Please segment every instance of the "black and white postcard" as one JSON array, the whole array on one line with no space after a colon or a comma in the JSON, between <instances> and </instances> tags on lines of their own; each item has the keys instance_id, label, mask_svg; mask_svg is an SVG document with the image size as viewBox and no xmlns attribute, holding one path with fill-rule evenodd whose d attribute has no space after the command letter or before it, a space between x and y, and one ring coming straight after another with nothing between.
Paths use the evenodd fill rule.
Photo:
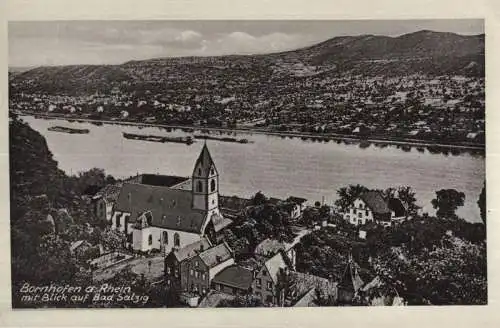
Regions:
<instances>
[{"instance_id":1,"label":"black and white postcard","mask_svg":"<svg viewBox=\"0 0 500 328\"><path fill-rule=\"evenodd\" d=\"M8 22L8 148L9 162L11 309L108 308L187 308L194 317L203 308L404 307L454 305L488 305L487 225L485 37L485 19L431 19L311 20L170 20L25 20Z\"/></svg>"}]
</instances>

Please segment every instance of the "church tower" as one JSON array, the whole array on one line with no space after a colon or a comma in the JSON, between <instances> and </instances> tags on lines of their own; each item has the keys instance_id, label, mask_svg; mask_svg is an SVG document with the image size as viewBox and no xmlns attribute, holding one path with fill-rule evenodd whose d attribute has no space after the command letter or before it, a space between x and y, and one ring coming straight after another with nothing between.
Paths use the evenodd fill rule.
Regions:
<instances>
[{"instance_id":1,"label":"church tower","mask_svg":"<svg viewBox=\"0 0 500 328\"><path fill-rule=\"evenodd\" d=\"M207 147L206 142L195 164L192 176L193 209L196 209L206 211L210 211L218 208L218 191L219 185L218 173L213 160Z\"/></svg>"}]
</instances>

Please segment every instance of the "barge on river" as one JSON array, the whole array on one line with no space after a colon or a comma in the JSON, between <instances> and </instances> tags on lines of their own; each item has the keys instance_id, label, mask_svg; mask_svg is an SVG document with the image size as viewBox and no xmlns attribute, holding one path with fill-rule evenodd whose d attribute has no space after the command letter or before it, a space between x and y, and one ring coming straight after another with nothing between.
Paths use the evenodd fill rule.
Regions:
<instances>
[{"instance_id":1,"label":"barge on river","mask_svg":"<svg viewBox=\"0 0 500 328\"><path fill-rule=\"evenodd\" d=\"M146 135L127 133L123 132L123 136L127 139L138 140L156 142L161 142L163 143L167 142L178 143L183 143L189 145L190 145L194 142L193 138L189 136L187 137L168 137L164 136Z\"/></svg>"}]
</instances>

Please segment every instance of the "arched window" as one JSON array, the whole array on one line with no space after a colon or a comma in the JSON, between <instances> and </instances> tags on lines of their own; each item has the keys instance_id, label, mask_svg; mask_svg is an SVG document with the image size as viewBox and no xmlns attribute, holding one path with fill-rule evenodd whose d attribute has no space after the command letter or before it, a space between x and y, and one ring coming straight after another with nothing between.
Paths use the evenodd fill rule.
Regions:
<instances>
[{"instance_id":1,"label":"arched window","mask_svg":"<svg viewBox=\"0 0 500 328\"><path fill-rule=\"evenodd\" d=\"M202 175L202 171L201 168L198 168L198 176L201 176Z\"/></svg>"},{"instance_id":2,"label":"arched window","mask_svg":"<svg viewBox=\"0 0 500 328\"><path fill-rule=\"evenodd\" d=\"M151 233L148 237L148 245L152 245L152 236Z\"/></svg>"},{"instance_id":3,"label":"arched window","mask_svg":"<svg viewBox=\"0 0 500 328\"><path fill-rule=\"evenodd\" d=\"M211 183L210 187L212 193L213 192L216 190L216 184L215 179L213 179L212 178Z\"/></svg>"},{"instance_id":4,"label":"arched window","mask_svg":"<svg viewBox=\"0 0 500 328\"><path fill-rule=\"evenodd\" d=\"M202 192L203 190L203 185L201 181L198 181L197 184L197 192Z\"/></svg>"},{"instance_id":5,"label":"arched window","mask_svg":"<svg viewBox=\"0 0 500 328\"><path fill-rule=\"evenodd\" d=\"M210 173L211 175L215 175L215 171L213 167L212 167L210 171Z\"/></svg>"},{"instance_id":6,"label":"arched window","mask_svg":"<svg viewBox=\"0 0 500 328\"><path fill-rule=\"evenodd\" d=\"M165 231L163 231L162 234L163 242L164 244L168 244L168 233Z\"/></svg>"},{"instance_id":7,"label":"arched window","mask_svg":"<svg viewBox=\"0 0 500 328\"><path fill-rule=\"evenodd\" d=\"M174 236L174 246L179 247L180 245L180 238L178 233L175 233Z\"/></svg>"}]
</instances>

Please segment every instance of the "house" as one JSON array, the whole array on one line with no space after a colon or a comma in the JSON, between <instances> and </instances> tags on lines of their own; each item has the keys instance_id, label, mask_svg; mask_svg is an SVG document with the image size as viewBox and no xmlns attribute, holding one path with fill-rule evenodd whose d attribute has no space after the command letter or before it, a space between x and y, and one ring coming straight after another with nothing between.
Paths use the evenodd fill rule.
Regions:
<instances>
[{"instance_id":1,"label":"house","mask_svg":"<svg viewBox=\"0 0 500 328\"><path fill-rule=\"evenodd\" d=\"M110 220L112 228L127 234L128 246L136 251L147 252L154 250L159 250L165 255L174 249L179 249L195 242L206 236L213 242L217 240L217 234L232 222L224 219L219 209L219 175L209 150L205 143L195 164L191 177L185 177L144 174L124 183L119 193L116 203L113 207L113 214Z\"/></svg>"},{"instance_id":2,"label":"house","mask_svg":"<svg viewBox=\"0 0 500 328\"><path fill-rule=\"evenodd\" d=\"M252 290L253 277L253 273L250 269L237 265L234 265L227 267L221 271L213 278L212 283L212 288L219 292L225 293L231 295L239 295L243 296L246 295L251 294Z\"/></svg>"},{"instance_id":3,"label":"house","mask_svg":"<svg viewBox=\"0 0 500 328\"><path fill-rule=\"evenodd\" d=\"M225 268L234 264L234 260L231 249L226 243L206 248L210 243L206 240L197 242L179 251L175 251L167 256L165 269L167 278L167 284L176 283L181 291L204 295L209 291L212 279L221 271Z\"/></svg>"},{"instance_id":4,"label":"house","mask_svg":"<svg viewBox=\"0 0 500 328\"><path fill-rule=\"evenodd\" d=\"M385 199L379 191L368 191L363 193L357 198L354 201L344 214L344 219L354 225L358 226L367 224L369 222L375 222L384 226L389 226L393 223L402 221L406 218L407 212L401 201L396 198Z\"/></svg>"},{"instance_id":5,"label":"house","mask_svg":"<svg viewBox=\"0 0 500 328\"><path fill-rule=\"evenodd\" d=\"M255 296L261 300L263 304L270 305L276 304L277 300L276 286L278 282L278 278L280 270L289 269L290 265L288 257L281 251L265 261L262 266L255 271L255 277L252 286L252 290Z\"/></svg>"},{"instance_id":6,"label":"house","mask_svg":"<svg viewBox=\"0 0 500 328\"><path fill-rule=\"evenodd\" d=\"M170 286L175 286L179 289L181 289L181 274L187 271L180 267L185 265L185 260L189 259L195 256L199 253L203 251L212 247L211 241L206 238L203 238L198 241L184 247L180 249L176 249L169 253L165 258L165 271L164 269L166 283Z\"/></svg>"},{"instance_id":7,"label":"house","mask_svg":"<svg viewBox=\"0 0 500 328\"><path fill-rule=\"evenodd\" d=\"M302 215L303 211L306 207L306 205L307 199L302 198L298 197L291 196L285 201L287 202L286 207L290 216L291 219L294 220L299 219Z\"/></svg>"}]
</instances>

